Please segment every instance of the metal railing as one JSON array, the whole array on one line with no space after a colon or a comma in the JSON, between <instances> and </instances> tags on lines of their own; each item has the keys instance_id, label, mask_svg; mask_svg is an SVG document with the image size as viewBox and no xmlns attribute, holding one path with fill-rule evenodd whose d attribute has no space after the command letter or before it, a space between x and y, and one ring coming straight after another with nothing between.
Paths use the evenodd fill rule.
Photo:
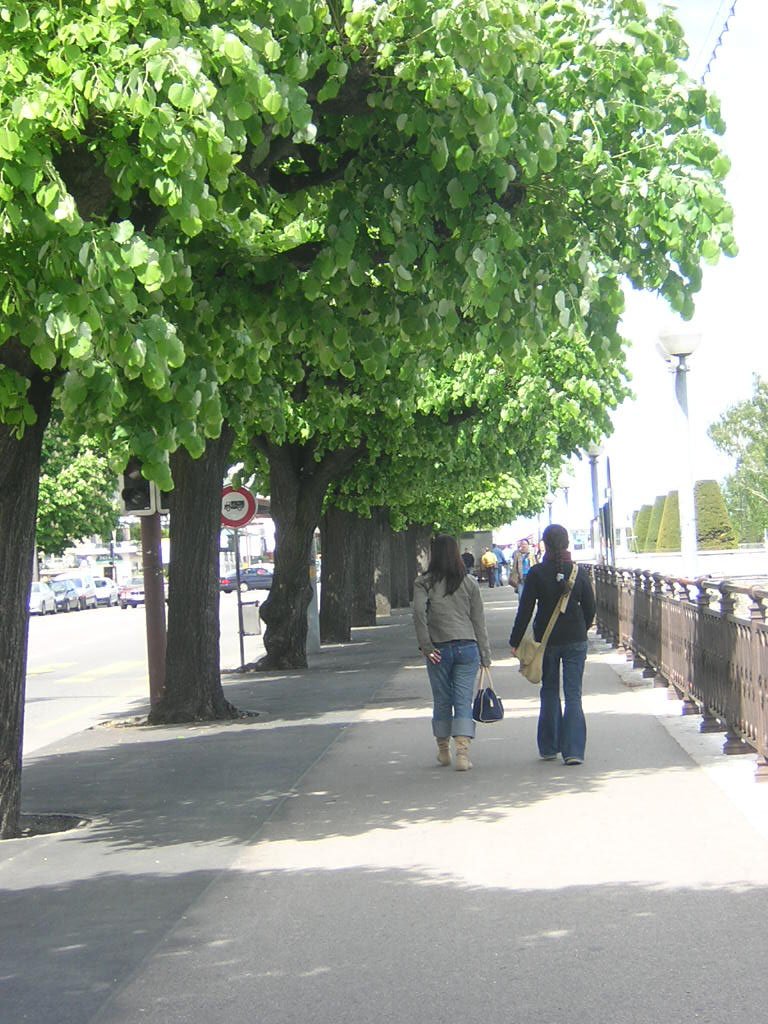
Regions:
<instances>
[{"instance_id":1,"label":"metal railing","mask_svg":"<svg viewBox=\"0 0 768 1024\"><path fill-rule=\"evenodd\" d=\"M670 696L684 700L684 713L702 714L701 732L725 732L724 754L758 753L757 777L768 778L768 590L709 579L687 580L644 571L594 565L589 567L595 589L598 633L619 649L625 649L645 675L670 688Z\"/></svg>"}]
</instances>

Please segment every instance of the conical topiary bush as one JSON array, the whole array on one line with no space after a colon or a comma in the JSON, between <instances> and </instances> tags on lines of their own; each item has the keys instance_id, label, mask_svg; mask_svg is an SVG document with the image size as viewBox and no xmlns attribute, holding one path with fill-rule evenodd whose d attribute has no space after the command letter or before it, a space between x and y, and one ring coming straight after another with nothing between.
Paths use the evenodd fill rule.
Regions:
<instances>
[{"instance_id":1,"label":"conical topiary bush","mask_svg":"<svg viewBox=\"0 0 768 1024\"><path fill-rule=\"evenodd\" d=\"M638 552L643 552L647 550L646 544L649 525L653 506L649 504L644 504L639 508L634 524L635 550Z\"/></svg>"},{"instance_id":2,"label":"conical topiary bush","mask_svg":"<svg viewBox=\"0 0 768 1024\"><path fill-rule=\"evenodd\" d=\"M664 505L666 498L665 494L656 497L655 501L652 508L645 544L644 550L650 552L655 552Z\"/></svg>"},{"instance_id":3,"label":"conical topiary bush","mask_svg":"<svg viewBox=\"0 0 768 1024\"><path fill-rule=\"evenodd\" d=\"M694 490L696 513L698 547L703 550L731 548L736 546L737 538L718 482L714 480L704 480L696 482Z\"/></svg>"},{"instance_id":4,"label":"conical topiary bush","mask_svg":"<svg viewBox=\"0 0 768 1024\"><path fill-rule=\"evenodd\" d=\"M657 552L668 552L681 550L681 535L679 501L679 495L677 491L670 491L666 498L659 529L656 547Z\"/></svg>"}]
</instances>

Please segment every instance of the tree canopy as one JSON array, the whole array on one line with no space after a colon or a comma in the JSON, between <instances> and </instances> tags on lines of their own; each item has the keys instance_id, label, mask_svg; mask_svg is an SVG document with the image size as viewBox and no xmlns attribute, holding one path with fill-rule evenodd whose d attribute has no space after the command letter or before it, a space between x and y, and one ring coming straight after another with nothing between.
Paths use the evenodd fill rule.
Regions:
<instances>
[{"instance_id":1,"label":"tree canopy","mask_svg":"<svg viewBox=\"0 0 768 1024\"><path fill-rule=\"evenodd\" d=\"M115 494L116 485L107 456L98 444L87 438L82 438L76 441L66 436L56 424L50 424L43 441L36 537L38 550L48 555L59 555L74 542L93 535L109 538L117 522L118 510Z\"/></svg>"},{"instance_id":2,"label":"tree canopy","mask_svg":"<svg viewBox=\"0 0 768 1024\"><path fill-rule=\"evenodd\" d=\"M732 406L709 428L709 434L717 448L735 459L735 470L724 481L725 500L732 521L742 539L752 541L761 540L768 525L768 382L756 375L753 381L753 393L751 398Z\"/></svg>"}]
</instances>

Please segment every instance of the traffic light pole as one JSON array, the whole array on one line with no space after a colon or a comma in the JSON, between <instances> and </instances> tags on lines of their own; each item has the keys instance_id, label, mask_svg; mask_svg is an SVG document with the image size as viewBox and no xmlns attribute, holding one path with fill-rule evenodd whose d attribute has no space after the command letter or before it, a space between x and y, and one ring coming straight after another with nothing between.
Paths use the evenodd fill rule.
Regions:
<instances>
[{"instance_id":1,"label":"traffic light pole","mask_svg":"<svg viewBox=\"0 0 768 1024\"><path fill-rule=\"evenodd\" d=\"M144 584L148 667L150 698L150 703L153 707L158 704L163 694L165 679L166 634L165 593L163 574L161 542L161 517L159 513L141 516L142 563Z\"/></svg>"}]
</instances>

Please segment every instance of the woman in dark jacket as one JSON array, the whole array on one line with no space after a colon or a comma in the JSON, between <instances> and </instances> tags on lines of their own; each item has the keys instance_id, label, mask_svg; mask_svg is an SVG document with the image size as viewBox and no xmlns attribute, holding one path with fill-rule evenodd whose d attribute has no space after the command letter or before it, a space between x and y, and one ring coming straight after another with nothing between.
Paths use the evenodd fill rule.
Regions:
<instances>
[{"instance_id":1,"label":"woman in dark jacket","mask_svg":"<svg viewBox=\"0 0 768 1024\"><path fill-rule=\"evenodd\" d=\"M566 611L558 616L544 652L537 739L540 757L553 761L560 753L566 765L580 765L584 761L586 740L586 724L582 706L582 684L587 651L587 633L594 619L595 601L589 576L583 567L579 567ZM563 526L554 524L547 527L543 534L545 549L543 561L531 567L526 579L509 642L514 656L536 606L533 627L534 639L540 641L556 605L562 596L573 566L568 546L569 538L567 530ZM560 698L560 669L562 663L564 710Z\"/></svg>"}]
</instances>

